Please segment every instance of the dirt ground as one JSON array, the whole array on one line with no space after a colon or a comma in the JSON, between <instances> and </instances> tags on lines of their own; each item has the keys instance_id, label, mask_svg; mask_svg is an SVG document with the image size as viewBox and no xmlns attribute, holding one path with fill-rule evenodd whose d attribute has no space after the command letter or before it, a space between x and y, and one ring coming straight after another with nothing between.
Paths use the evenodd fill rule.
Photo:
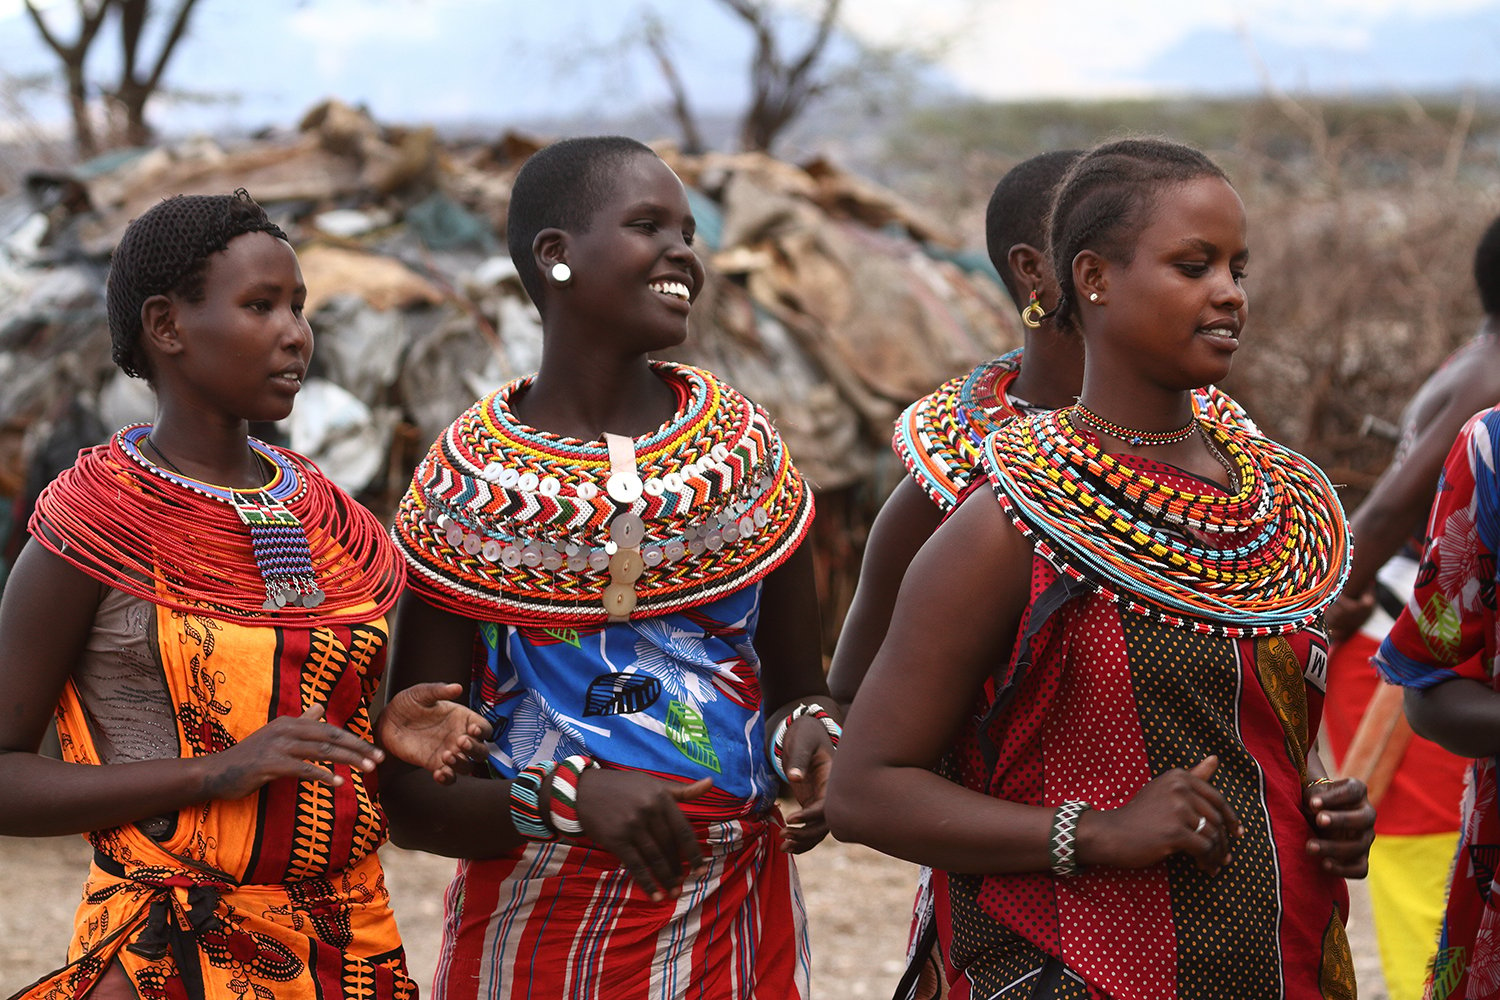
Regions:
<instances>
[{"instance_id":1,"label":"dirt ground","mask_svg":"<svg viewBox=\"0 0 1500 1000\"><path fill-rule=\"evenodd\" d=\"M800 860L812 931L814 996L822 1000L863 1000L888 997L900 975L916 868L860 847L829 840ZM90 852L82 837L35 839L0 838L0 996L7 996L59 965L66 950L73 912ZM412 972L425 991L432 979L442 908L442 890L454 868L449 860L387 846L382 853L393 901L407 946ZM1387 1000L1375 953L1366 894L1361 883L1351 883L1354 906L1349 926L1362 1000Z\"/></svg>"}]
</instances>

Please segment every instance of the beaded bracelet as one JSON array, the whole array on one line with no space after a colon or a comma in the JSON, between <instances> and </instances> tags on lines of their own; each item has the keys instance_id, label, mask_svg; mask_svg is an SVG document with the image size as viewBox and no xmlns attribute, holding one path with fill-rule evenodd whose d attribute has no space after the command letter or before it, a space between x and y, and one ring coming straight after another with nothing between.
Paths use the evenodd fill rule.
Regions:
<instances>
[{"instance_id":1,"label":"beaded bracelet","mask_svg":"<svg viewBox=\"0 0 1500 1000\"><path fill-rule=\"evenodd\" d=\"M510 784L510 815L514 828L525 838L537 841L553 841L557 839L557 833L547 825L547 817L541 808L541 791L551 780L556 764L550 761L529 766L516 774Z\"/></svg>"},{"instance_id":2,"label":"beaded bracelet","mask_svg":"<svg viewBox=\"0 0 1500 1000\"><path fill-rule=\"evenodd\" d=\"M784 781L790 781L784 770L783 759L785 739L791 724L805 715L810 715L821 723L827 732L833 747L837 749L842 733L841 726L824 707L815 702L800 705L780 721L774 732L772 743L771 763L777 775Z\"/></svg>"},{"instance_id":3,"label":"beaded bracelet","mask_svg":"<svg viewBox=\"0 0 1500 1000\"><path fill-rule=\"evenodd\" d=\"M585 755L573 755L561 761L552 775L549 808L550 825L559 836L577 840L584 832L578 817L577 806L578 788L582 773L586 770L599 768L597 761Z\"/></svg>"},{"instance_id":4,"label":"beaded bracelet","mask_svg":"<svg viewBox=\"0 0 1500 1000\"><path fill-rule=\"evenodd\" d=\"M1075 851L1076 845L1076 828L1080 815L1091 808L1089 803L1081 801L1069 801L1058 807L1053 817L1049 842L1051 870L1054 875L1065 877L1076 874L1078 867Z\"/></svg>"}]
</instances>

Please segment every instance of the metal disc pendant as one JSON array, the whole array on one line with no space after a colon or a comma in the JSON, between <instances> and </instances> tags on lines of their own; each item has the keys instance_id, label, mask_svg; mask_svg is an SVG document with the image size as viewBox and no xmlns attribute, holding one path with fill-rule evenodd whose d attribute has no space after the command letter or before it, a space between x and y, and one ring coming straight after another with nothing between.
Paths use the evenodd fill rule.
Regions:
<instances>
[{"instance_id":1,"label":"metal disc pendant","mask_svg":"<svg viewBox=\"0 0 1500 1000\"><path fill-rule=\"evenodd\" d=\"M609 525L610 540L615 542L621 548L630 548L638 546L644 539L644 524L641 518L633 513L623 513L612 520Z\"/></svg>"}]
</instances>

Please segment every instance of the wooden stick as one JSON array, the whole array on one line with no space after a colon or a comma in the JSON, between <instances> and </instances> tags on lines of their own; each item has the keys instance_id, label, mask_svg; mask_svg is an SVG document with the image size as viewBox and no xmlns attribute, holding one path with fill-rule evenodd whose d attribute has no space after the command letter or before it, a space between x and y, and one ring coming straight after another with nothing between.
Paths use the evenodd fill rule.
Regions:
<instances>
[{"instance_id":1,"label":"wooden stick","mask_svg":"<svg viewBox=\"0 0 1500 1000\"><path fill-rule=\"evenodd\" d=\"M1412 731L1404 715L1403 704L1404 689L1399 686L1381 682L1371 696L1339 769L1344 776L1360 778L1366 785L1370 803L1377 806L1387 789L1412 737Z\"/></svg>"}]
</instances>

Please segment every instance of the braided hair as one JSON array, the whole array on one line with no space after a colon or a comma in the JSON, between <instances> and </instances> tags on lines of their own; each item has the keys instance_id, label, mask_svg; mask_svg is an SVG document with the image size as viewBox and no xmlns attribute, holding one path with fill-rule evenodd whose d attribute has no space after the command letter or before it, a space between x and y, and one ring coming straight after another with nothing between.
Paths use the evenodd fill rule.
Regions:
<instances>
[{"instance_id":1,"label":"braided hair","mask_svg":"<svg viewBox=\"0 0 1500 1000\"><path fill-rule=\"evenodd\" d=\"M1485 315L1500 315L1500 218L1496 218L1486 229L1476 249L1473 265L1474 277Z\"/></svg>"},{"instance_id":2,"label":"braided hair","mask_svg":"<svg viewBox=\"0 0 1500 1000\"><path fill-rule=\"evenodd\" d=\"M162 201L131 222L112 254L107 283L107 310L114 362L130 377L150 378L149 363L141 344L143 304L151 297L169 293L194 304L203 300L208 262L213 254L225 250L232 239L249 232L264 232L290 243L285 233L269 219L263 208L242 188L229 195L179 195Z\"/></svg>"},{"instance_id":3,"label":"braided hair","mask_svg":"<svg viewBox=\"0 0 1500 1000\"><path fill-rule=\"evenodd\" d=\"M1064 150L1043 153L1018 163L1000 179L993 191L986 209L985 226L988 255L1013 301L1019 307L1025 304L1030 289L1018 286L1008 263L1010 247L1023 243L1039 248L1045 247L1047 236L1046 221L1055 190L1069 169L1084 153L1080 150Z\"/></svg>"},{"instance_id":4,"label":"braided hair","mask_svg":"<svg viewBox=\"0 0 1500 1000\"><path fill-rule=\"evenodd\" d=\"M614 173L624 163L639 155L657 156L654 150L637 140L622 136L600 136L566 139L548 145L528 158L518 173L512 186L507 218L507 241L510 257L530 298L541 309L545 282L535 263L532 246L538 233L550 227L573 232L587 232L596 213L605 205L612 191Z\"/></svg>"},{"instance_id":5,"label":"braided hair","mask_svg":"<svg viewBox=\"0 0 1500 1000\"><path fill-rule=\"evenodd\" d=\"M1208 176L1228 181L1227 175L1203 153L1187 145L1163 138L1141 137L1109 141L1082 155L1058 187L1049 222L1048 253L1061 292L1054 320L1061 329L1077 328L1076 290L1071 266L1078 253L1090 249L1116 264L1127 265L1133 260L1137 240L1164 189Z\"/></svg>"}]
</instances>

